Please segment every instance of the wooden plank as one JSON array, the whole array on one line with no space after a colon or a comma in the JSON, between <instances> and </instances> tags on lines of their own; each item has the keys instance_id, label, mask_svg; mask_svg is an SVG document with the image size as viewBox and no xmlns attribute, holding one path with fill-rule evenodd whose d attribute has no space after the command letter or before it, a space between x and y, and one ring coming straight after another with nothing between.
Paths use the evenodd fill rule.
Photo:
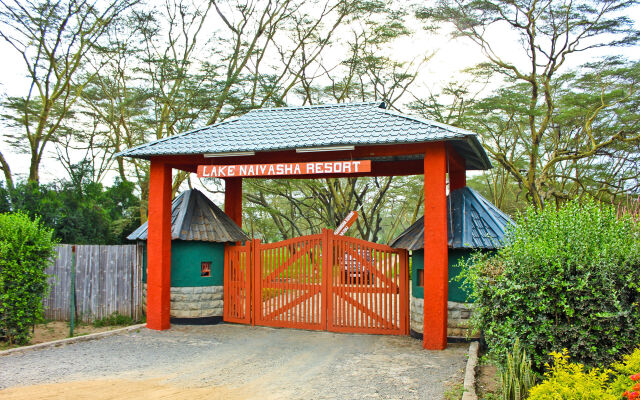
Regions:
<instances>
[{"instance_id":1,"label":"wooden plank","mask_svg":"<svg viewBox=\"0 0 640 400\"><path fill-rule=\"evenodd\" d=\"M97 245L77 245L76 250L76 294L78 317L85 322L91 322L98 318L102 318L116 311L121 314L137 319L142 316L142 249L136 245L101 246ZM50 291L43 299L43 304L46 318L56 320L68 320L70 316L69 310L71 266L71 245L60 245L56 247L57 259L47 267L46 272L49 276Z\"/></svg>"}]
</instances>

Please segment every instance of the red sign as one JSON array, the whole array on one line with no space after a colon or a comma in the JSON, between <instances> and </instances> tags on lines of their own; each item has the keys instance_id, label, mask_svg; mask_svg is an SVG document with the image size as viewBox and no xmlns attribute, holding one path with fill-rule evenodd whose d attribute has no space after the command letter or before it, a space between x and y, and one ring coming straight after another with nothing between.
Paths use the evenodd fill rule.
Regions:
<instances>
[{"instance_id":1,"label":"red sign","mask_svg":"<svg viewBox=\"0 0 640 400\"><path fill-rule=\"evenodd\" d=\"M371 171L371 160L359 160L357 161L328 161L296 163L256 164L232 165L199 165L197 172L198 177L216 177L220 178L233 177L258 177L277 176L331 174L346 174L367 172Z\"/></svg>"},{"instance_id":2,"label":"red sign","mask_svg":"<svg viewBox=\"0 0 640 400\"><path fill-rule=\"evenodd\" d=\"M351 227L358 217L358 212L356 211L351 211L345 218L337 228L335 229L334 234L342 236Z\"/></svg>"}]
</instances>

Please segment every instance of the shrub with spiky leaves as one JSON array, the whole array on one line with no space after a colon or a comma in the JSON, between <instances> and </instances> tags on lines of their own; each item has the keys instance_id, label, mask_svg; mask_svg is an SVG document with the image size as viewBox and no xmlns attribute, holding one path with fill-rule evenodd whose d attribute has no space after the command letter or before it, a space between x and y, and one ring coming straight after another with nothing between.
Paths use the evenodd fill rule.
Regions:
<instances>
[{"instance_id":1,"label":"shrub with spiky leaves","mask_svg":"<svg viewBox=\"0 0 640 400\"><path fill-rule=\"evenodd\" d=\"M536 378L535 374L532 370L531 361L524 350L522 348L518 339L516 339L511 352L507 352L506 357L500 371L501 384L503 400L520 400L526 398L530 390L535 384Z\"/></svg>"}]
</instances>

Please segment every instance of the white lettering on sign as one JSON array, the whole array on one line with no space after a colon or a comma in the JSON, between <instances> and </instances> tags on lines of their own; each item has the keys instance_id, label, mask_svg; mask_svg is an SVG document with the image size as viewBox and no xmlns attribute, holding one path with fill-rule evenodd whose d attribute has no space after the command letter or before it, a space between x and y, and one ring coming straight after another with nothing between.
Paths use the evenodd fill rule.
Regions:
<instances>
[{"instance_id":1,"label":"white lettering on sign","mask_svg":"<svg viewBox=\"0 0 640 400\"><path fill-rule=\"evenodd\" d=\"M197 171L198 177L217 177L221 178L232 177L284 176L303 175L330 174L340 174L363 173L371 171L371 160L360 160L358 161L335 161L292 163L262 164L228 165L199 165Z\"/></svg>"}]
</instances>

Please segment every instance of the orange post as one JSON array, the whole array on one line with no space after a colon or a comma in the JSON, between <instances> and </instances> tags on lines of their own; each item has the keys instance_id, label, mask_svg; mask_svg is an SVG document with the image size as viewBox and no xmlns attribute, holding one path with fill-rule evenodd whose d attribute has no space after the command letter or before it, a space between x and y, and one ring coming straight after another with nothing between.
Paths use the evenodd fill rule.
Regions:
<instances>
[{"instance_id":1,"label":"orange post","mask_svg":"<svg viewBox=\"0 0 640 400\"><path fill-rule=\"evenodd\" d=\"M227 178L225 181L225 192L224 211L238 226L242 227L242 178Z\"/></svg>"},{"instance_id":2,"label":"orange post","mask_svg":"<svg viewBox=\"0 0 640 400\"><path fill-rule=\"evenodd\" d=\"M446 198L446 150L444 142L432 143L425 151L424 166L425 218L424 255L424 316L423 345L424 349L438 350L445 349L447 345L447 309L448 287L448 264Z\"/></svg>"},{"instance_id":3,"label":"orange post","mask_svg":"<svg viewBox=\"0 0 640 400\"><path fill-rule=\"evenodd\" d=\"M407 315L409 314L408 298L409 300L408 281L408 257L407 250L402 249L399 254L400 283L400 290L399 294L400 298L400 314L401 334L406 336L409 332Z\"/></svg>"},{"instance_id":4,"label":"orange post","mask_svg":"<svg viewBox=\"0 0 640 400\"><path fill-rule=\"evenodd\" d=\"M247 298L251 312L251 325L255 325L262 317L262 306L263 302L262 297L262 265L261 258L260 239L255 239L250 242L249 250L248 254L251 254L250 259L250 266L252 285L248 285L251 289L247 293L253 293L253 300L248 295Z\"/></svg>"},{"instance_id":5,"label":"orange post","mask_svg":"<svg viewBox=\"0 0 640 400\"><path fill-rule=\"evenodd\" d=\"M171 184L172 172L171 168L163 162L152 159L150 169L148 223L147 264L148 268L147 289L147 328L157 330L170 329L171 239Z\"/></svg>"},{"instance_id":6,"label":"orange post","mask_svg":"<svg viewBox=\"0 0 640 400\"><path fill-rule=\"evenodd\" d=\"M333 277L332 248L333 232L325 228L323 231L322 240L323 244L322 255L321 278L322 290L322 304L320 308L324 315L321 319L321 325L323 330L327 330L328 325L327 321L333 314L331 307L331 302L328 298L333 295L331 294L330 281Z\"/></svg>"}]
</instances>

